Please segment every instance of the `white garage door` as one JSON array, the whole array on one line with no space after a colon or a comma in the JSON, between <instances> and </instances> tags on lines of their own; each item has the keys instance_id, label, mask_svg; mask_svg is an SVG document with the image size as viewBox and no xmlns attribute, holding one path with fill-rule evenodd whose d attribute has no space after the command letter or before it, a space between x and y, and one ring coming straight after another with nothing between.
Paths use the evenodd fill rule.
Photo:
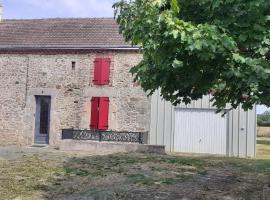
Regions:
<instances>
[{"instance_id":1,"label":"white garage door","mask_svg":"<svg viewBox=\"0 0 270 200\"><path fill-rule=\"evenodd\" d=\"M216 114L214 110L185 109L175 109L175 125L174 148L175 152L200 153L207 153L215 154L226 155L227 139L227 116L224 117L220 114Z\"/></svg>"}]
</instances>

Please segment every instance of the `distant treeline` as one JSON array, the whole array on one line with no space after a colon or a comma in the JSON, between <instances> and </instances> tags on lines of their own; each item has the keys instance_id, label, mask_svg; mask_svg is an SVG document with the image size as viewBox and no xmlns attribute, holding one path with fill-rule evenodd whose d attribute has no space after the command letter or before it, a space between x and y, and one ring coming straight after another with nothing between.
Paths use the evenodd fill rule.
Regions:
<instances>
[{"instance_id":1,"label":"distant treeline","mask_svg":"<svg viewBox=\"0 0 270 200\"><path fill-rule=\"evenodd\" d=\"M257 122L258 126L270 127L270 111L266 111L266 112L257 116Z\"/></svg>"}]
</instances>

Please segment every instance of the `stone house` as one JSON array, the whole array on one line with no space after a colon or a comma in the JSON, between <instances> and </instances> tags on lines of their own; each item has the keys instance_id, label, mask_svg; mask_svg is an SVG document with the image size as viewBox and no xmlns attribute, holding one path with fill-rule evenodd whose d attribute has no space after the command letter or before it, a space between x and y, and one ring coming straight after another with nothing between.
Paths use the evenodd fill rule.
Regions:
<instances>
[{"instance_id":1,"label":"stone house","mask_svg":"<svg viewBox=\"0 0 270 200\"><path fill-rule=\"evenodd\" d=\"M133 80L132 76L128 71L141 60L139 49L126 43L119 33L117 24L114 19L102 18L100 19L52 19L30 20L1 20L0 25L0 87L0 145L29 145L37 143L46 143L57 147L61 139L61 130L69 128L80 129L94 129L124 131L149 131L150 107L150 101L142 90Z\"/></svg>"},{"instance_id":2,"label":"stone house","mask_svg":"<svg viewBox=\"0 0 270 200\"><path fill-rule=\"evenodd\" d=\"M139 49L126 43L118 31L118 26L114 20L109 18L102 18L98 19L53 19L19 20L0 20L0 145L19 145L48 144L54 147L59 147L64 143L61 137L62 129L92 129L135 132L148 132L148 138L145 142L152 145L165 145L166 151L179 152L217 154L230 156L255 157L256 153L256 109L246 112L240 108L232 110L228 104L228 113L225 117L215 113L217 109L212 104L210 96L206 96L198 101L194 101L189 105L182 105L173 106L168 102L163 101L158 91L148 98L139 85L133 82L133 77L128 71L143 59ZM94 145L81 142L68 141L66 147L74 146L78 149L85 145L92 149Z\"/></svg>"}]
</instances>

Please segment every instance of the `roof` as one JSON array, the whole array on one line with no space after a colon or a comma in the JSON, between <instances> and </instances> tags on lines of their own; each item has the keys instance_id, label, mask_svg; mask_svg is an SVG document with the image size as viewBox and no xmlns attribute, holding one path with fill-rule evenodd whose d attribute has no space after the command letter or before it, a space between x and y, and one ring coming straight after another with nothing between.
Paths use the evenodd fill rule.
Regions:
<instances>
[{"instance_id":1,"label":"roof","mask_svg":"<svg viewBox=\"0 0 270 200\"><path fill-rule=\"evenodd\" d=\"M57 18L55 19L42 19L20 20L4 20L0 22L0 50L7 49L22 49L20 50L29 49L124 49L135 48L126 42L120 33L119 35L119 27L113 18L85 18L65 19Z\"/></svg>"}]
</instances>

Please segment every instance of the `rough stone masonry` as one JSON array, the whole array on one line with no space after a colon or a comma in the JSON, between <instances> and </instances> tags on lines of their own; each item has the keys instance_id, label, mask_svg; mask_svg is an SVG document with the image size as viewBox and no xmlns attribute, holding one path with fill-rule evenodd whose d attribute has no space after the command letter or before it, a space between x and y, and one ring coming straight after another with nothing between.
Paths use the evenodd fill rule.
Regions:
<instances>
[{"instance_id":1,"label":"rough stone masonry","mask_svg":"<svg viewBox=\"0 0 270 200\"><path fill-rule=\"evenodd\" d=\"M142 59L138 51L112 51L94 51L81 53L56 51L43 53L42 51L36 52L0 53L0 106L1 110L0 115L0 146L7 145L30 145L34 143L35 118L36 108L35 95L46 95L51 96L50 145L58 147L61 139L61 130L67 128L89 129L91 110L91 98L94 96L105 96L110 98L109 111L109 129L120 131L149 131L150 109L150 102L146 95L138 85L133 82L132 76L129 72L130 68L138 63ZM94 64L94 58L110 57L112 61L110 71L110 84L107 86L96 86L92 84ZM75 62L75 70L72 66L72 62Z\"/></svg>"}]
</instances>

